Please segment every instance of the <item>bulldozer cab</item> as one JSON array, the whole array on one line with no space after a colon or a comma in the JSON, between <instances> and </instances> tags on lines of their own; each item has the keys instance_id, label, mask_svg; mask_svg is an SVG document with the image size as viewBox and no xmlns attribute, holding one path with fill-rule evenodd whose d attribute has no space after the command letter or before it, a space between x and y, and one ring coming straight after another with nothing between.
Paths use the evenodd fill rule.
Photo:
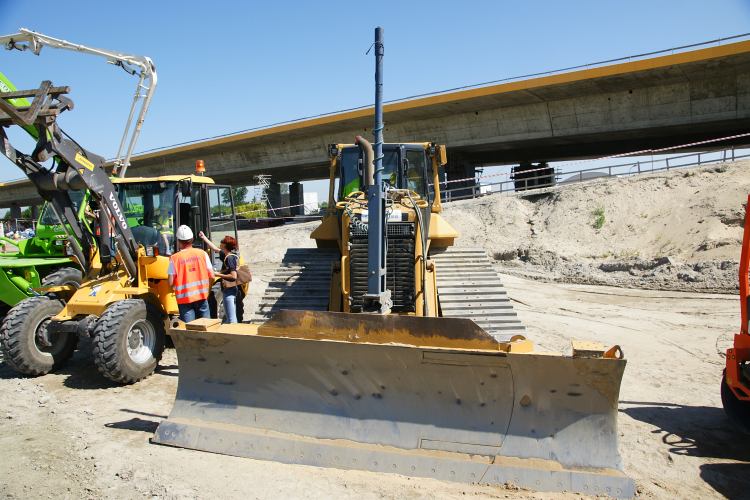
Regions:
<instances>
[{"instance_id":1,"label":"bulldozer cab","mask_svg":"<svg viewBox=\"0 0 750 500\"><path fill-rule=\"evenodd\" d=\"M429 144L414 143L416 144L383 144L383 178L390 188L407 189L416 193L423 199L431 201L432 191L429 181L432 175L431 162L428 157L429 149ZM366 172L365 159L360 148L354 145L341 146L341 156L339 172L339 186L337 194L337 200L344 199L352 193L358 191L362 191L366 184L365 179Z\"/></svg>"}]
</instances>

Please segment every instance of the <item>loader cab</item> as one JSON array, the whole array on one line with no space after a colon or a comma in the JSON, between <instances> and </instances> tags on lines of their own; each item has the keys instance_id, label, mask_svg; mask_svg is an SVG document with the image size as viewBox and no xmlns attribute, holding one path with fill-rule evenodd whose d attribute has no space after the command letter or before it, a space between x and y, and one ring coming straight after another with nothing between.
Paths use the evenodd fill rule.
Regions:
<instances>
[{"instance_id":1,"label":"loader cab","mask_svg":"<svg viewBox=\"0 0 750 500\"><path fill-rule=\"evenodd\" d=\"M237 231L235 213L230 186L215 185L209 177L195 176L164 176L156 178L133 178L114 181L118 186L118 196L129 226L137 242L146 248L155 247L159 255L169 256L177 250L177 243L174 235L177 227L184 224L190 226L195 235L194 247L208 250L198 236L199 231L203 231L211 240L218 241L228 234L237 238ZM213 255L214 262L218 264L218 255Z\"/></svg>"},{"instance_id":2,"label":"loader cab","mask_svg":"<svg viewBox=\"0 0 750 500\"><path fill-rule=\"evenodd\" d=\"M421 197L431 203L432 192L429 181L431 177L431 162L427 155L428 151L424 144L383 144L383 179L389 187L409 190L415 192ZM340 150L339 181L336 200L342 200L353 192L366 190L365 176L366 170L362 153L359 147L352 145L347 145Z\"/></svg>"}]
</instances>

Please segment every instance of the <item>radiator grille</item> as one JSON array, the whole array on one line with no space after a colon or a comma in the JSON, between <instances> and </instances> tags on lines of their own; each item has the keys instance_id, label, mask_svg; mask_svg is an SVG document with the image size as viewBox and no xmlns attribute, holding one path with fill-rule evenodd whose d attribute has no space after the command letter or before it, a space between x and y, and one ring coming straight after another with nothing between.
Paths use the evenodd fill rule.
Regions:
<instances>
[{"instance_id":1,"label":"radiator grille","mask_svg":"<svg viewBox=\"0 0 750 500\"><path fill-rule=\"evenodd\" d=\"M415 244L415 224L410 222L392 222L387 224L387 251L386 286L391 292L394 312L415 312L415 278L414 274ZM352 224L349 228L350 256L350 311L355 312L361 312L363 305L363 295L367 293L368 251L367 230L368 226L363 224Z\"/></svg>"}]
</instances>

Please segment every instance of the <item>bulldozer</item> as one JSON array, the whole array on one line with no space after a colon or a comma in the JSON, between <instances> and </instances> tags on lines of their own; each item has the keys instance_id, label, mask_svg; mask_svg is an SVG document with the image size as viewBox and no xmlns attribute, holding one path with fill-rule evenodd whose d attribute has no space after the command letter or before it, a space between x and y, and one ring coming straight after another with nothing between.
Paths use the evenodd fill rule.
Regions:
<instances>
[{"instance_id":1,"label":"bulldozer","mask_svg":"<svg viewBox=\"0 0 750 500\"><path fill-rule=\"evenodd\" d=\"M454 246L460 234L441 214L440 174L447 160L445 146L428 142L387 144L383 142L382 97L382 28L375 29L376 83L374 145L358 136L354 143L329 146L329 212L310 236L318 243L314 249L289 249L271 281L250 323L220 324L215 321L172 322L169 332L179 356L178 387L172 411L157 427L153 443L286 463L390 473L472 483L509 484L536 490L570 491L630 498L634 493L634 482L624 474L617 446L617 406L620 385L626 362L619 347L576 341L570 355L535 352L485 251Z\"/></svg>"},{"instance_id":2,"label":"bulldozer","mask_svg":"<svg viewBox=\"0 0 750 500\"><path fill-rule=\"evenodd\" d=\"M57 122L59 115L73 107L68 87L56 87L46 80L38 89L0 93L0 135L4 155L26 174L54 212L66 232L65 254L86 272L81 283L44 286L34 289L34 295L21 301L9 310L0 327L0 348L5 362L19 373L35 376L60 368L72 355L81 336L91 338L94 361L99 371L110 380L124 384L135 383L154 372L165 343L165 327L178 310L174 294L168 283L167 272L170 254L177 249L173 230L183 223L214 238L230 235L237 237L235 213L230 186L220 186L204 175L205 166L199 161L196 174L149 177L109 177L102 157L86 149L62 131ZM12 145L5 129L12 126L29 126L37 128L37 143L31 155L21 152ZM92 206L90 220L81 221L72 194L87 192ZM221 295L215 284L211 296L215 316L222 314ZM19 97L32 99L28 106L13 107L6 101ZM214 255L214 265L220 265L218 255ZM43 164L52 161L50 168Z\"/></svg>"}]
</instances>

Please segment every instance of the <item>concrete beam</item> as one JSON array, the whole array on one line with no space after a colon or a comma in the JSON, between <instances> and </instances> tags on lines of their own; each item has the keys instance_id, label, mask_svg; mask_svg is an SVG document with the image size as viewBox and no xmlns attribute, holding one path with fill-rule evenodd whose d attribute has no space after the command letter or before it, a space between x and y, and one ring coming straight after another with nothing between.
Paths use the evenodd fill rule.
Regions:
<instances>
[{"instance_id":1,"label":"concrete beam","mask_svg":"<svg viewBox=\"0 0 750 500\"><path fill-rule=\"evenodd\" d=\"M644 65L644 61L570 74L566 80L543 78L501 86L493 92L466 98L460 95L439 96L442 100L406 108L386 107L386 138L387 142L433 141L446 144L450 150L485 164L509 163L528 159L548 161L610 154L683 143L746 131L746 121L750 116L750 43L745 42L730 55L684 62L666 57L660 64ZM188 169L199 156L205 160L211 175L218 179L250 182L256 173L269 173L279 182L326 177L326 144L351 141L356 134L370 135L372 122L369 109L359 113L348 113L324 123L295 124L240 138L226 138L219 142L157 153L136 159L130 171L142 174L166 174Z\"/></svg>"},{"instance_id":2,"label":"concrete beam","mask_svg":"<svg viewBox=\"0 0 750 500\"><path fill-rule=\"evenodd\" d=\"M660 148L746 132L750 111L750 41L720 46L620 64L449 93L389 104L385 108L386 142L414 142L431 141L446 144L450 152L473 166L531 161L536 162L602 156L652 148ZM270 174L275 183L327 178L327 145L331 143L352 143L355 135L371 136L372 108L341 113L163 150L134 157L129 175L151 176L192 172L195 159L205 159L208 174L219 182L240 185L253 183L256 174ZM14 187L0 186L0 207L8 207L18 194ZM466 167L449 165L448 172L457 172ZM748 144L747 138L722 145Z\"/></svg>"}]
</instances>

